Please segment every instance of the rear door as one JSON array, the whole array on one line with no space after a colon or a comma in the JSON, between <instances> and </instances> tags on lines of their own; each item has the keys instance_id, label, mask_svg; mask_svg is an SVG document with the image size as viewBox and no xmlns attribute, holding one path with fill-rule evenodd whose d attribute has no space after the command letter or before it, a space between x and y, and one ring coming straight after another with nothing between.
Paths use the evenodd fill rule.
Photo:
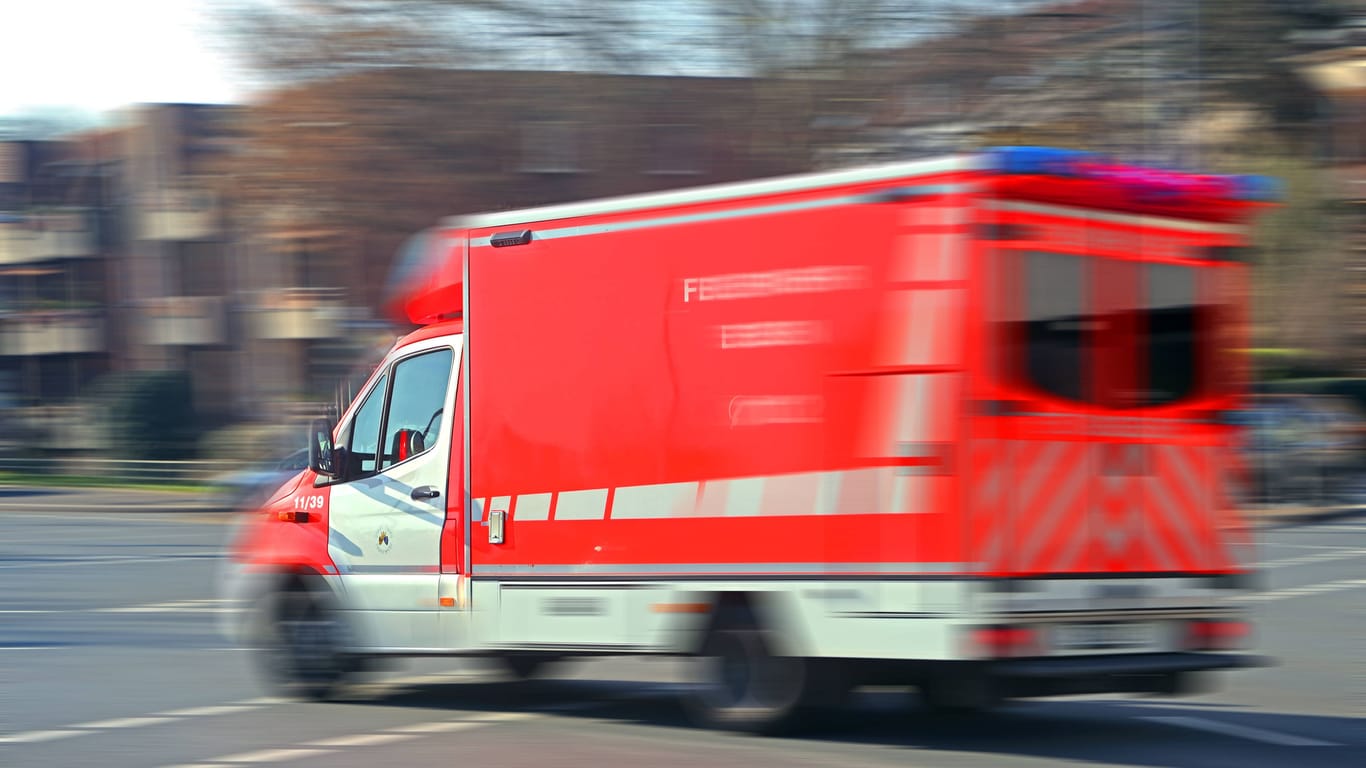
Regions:
<instances>
[{"instance_id":1,"label":"rear door","mask_svg":"<svg viewBox=\"0 0 1366 768\"><path fill-rule=\"evenodd\" d=\"M1227 434L1210 416L1227 399L1234 373L1215 362L1220 322L1220 274L1230 266L1190 258L1202 254L1207 232L1131 227L1129 217L1049 218L1034 216L1013 241L989 243L979 254L985 274L982 362L987 375L979 386L973 426L970 542L983 569L1003 575L1201 572L1227 567L1232 557L1221 537Z\"/></svg>"}]
</instances>

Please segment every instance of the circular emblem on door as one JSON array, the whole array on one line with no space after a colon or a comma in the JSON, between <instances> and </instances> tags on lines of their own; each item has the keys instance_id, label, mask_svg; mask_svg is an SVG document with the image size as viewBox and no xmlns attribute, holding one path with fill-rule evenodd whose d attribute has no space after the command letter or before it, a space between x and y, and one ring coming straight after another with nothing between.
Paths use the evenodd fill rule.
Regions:
<instances>
[{"instance_id":1,"label":"circular emblem on door","mask_svg":"<svg viewBox=\"0 0 1366 768\"><path fill-rule=\"evenodd\" d=\"M388 530L382 528L377 531L375 536L376 546L377 550L382 553L390 551L391 545L391 537Z\"/></svg>"}]
</instances>

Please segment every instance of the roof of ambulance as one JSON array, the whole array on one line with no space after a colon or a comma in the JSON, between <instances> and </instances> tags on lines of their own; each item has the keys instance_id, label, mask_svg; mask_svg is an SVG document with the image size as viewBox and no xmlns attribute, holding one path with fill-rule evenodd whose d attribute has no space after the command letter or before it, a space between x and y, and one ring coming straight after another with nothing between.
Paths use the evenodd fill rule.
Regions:
<instances>
[{"instance_id":1,"label":"roof of ambulance","mask_svg":"<svg viewBox=\"0 0 1366 768\"><path fill-rule=\"evenodd\" d=\"M977 170L989 167L991 160L984 154L963 154L940 158L792 175L771 178L694 187L668 191L604 198L571 203L505 211L449 217L441 222L443 227L468 229L571 218L599 214L652 209L792 192L850 184L882 181L900 178Z\"/></svg>"}]
</instances>

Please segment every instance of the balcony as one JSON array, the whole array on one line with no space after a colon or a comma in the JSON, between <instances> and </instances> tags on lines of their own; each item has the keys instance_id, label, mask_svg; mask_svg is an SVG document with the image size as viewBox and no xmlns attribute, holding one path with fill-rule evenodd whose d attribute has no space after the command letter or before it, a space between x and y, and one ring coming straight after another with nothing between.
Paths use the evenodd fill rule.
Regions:
<instances>
[{"instance_id":1,"label":"balcony","mask_svg":"<svg viewBox=\"0 0 1366 768\"><path fill-rule=\"evenodd\" d=\"M260 292L251 308L249 321L252 334L258 339L279 340L304 340L334 338L339 334L340 322L345 317L344 288L284 288Z\"/></svg>"},{"instance_id":2,"label":"balcony","mask_svg":"<svg viewBox=\"0 0 1366 768\"><path fill-rule=\"evenodd\" d=\"M226 343L226 305L223 297L209 296L174 296L156 298L145 301L142 306L143 339L147 344L165 346L206 346Z\"/></svg>"},{"instance_id":3,"label":"balcony","mask_svg":"<svg viewBox=\"0 0 1366 768\"><path fill-rule=\"evenodd\" d=\"M137 238L144 240L171 241L190 241L214 239L220 232L217 203L213 195L206 190L192 187L173 187L155 191L144 199L137 216Z\"/></svg>"},{"instance_id":4,"label":"balcony","mask_svg":"<svg viewBox=\"0 0 1366 768\"><path fill-rule=\"evenodd\" d=\"M80 309L40 310L0 314L0 356L30 356L99 353L105 350L105 330L103 318L99 310Z\"/></svg>"},{"instance_id":5,"label":"balcony","mask_svg":"<svg viewBox=\"0 0 1366 768\"><path fill-rule=\"evenodd\" d=\"M0 265L23 264L55 259L92 257L99 253L94 230L85 211L66 211L59 213L47 213L23 215L0 221Z\"/></svg>"}]
</instances>

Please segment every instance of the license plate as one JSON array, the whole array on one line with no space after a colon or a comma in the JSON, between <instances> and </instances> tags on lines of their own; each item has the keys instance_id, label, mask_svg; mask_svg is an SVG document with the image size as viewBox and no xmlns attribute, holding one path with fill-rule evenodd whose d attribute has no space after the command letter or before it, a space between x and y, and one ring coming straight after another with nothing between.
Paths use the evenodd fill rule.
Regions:
<instances>
[{"instance_id":1,"label":"license plate","mask_svg":"<svg viewBox=\"0 0 1366 768\"><path fill-rule=\"evenodd\" d=\"M1053 646L1060 650L1104 650L1140 648L1150 644L1153 636L1151 624L1128 622L1065 624L1055 627L1053 634Z\"/></svg>"}]
</instances>

